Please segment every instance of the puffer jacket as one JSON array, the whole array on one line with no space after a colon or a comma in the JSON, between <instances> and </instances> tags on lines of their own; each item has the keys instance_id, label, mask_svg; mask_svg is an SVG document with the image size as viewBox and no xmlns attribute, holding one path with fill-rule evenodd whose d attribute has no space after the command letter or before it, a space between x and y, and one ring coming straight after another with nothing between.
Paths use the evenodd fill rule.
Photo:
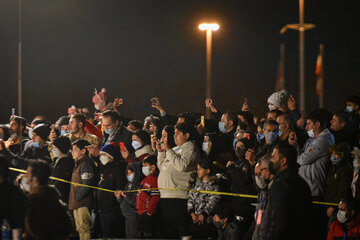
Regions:
<instances>
[{"instance_id":1,"label":"puffer jacket","mask_svg":"<svg viewBox=\"0 0 360 240\"><path fill-rule=\"evenodd\" d=\"M306 181L310 188L312 196L321 196L324 194L325 186L327 175L327 171L330 165L330 162L328 153L330 145L334 144L334 137L327 128L320 133L318 137L314 138L308 138L302 150L298 152L297 163L300 165L299 170L299 175Z\"/></svg>"},{"instance_id":2,"label":"puffer jacket","mask_svg":"<svg viewBox=\"0 0 360 240\"><path fill-rule=\"evenodd\" d=\"M187 204L189 214L194 213L198 215L202 214L205 218L209 216L217 203L218 203L220 199L220 195L212 194L201 193L196 191L190 191L188 196L188 200ZM216 183L215 179L211 177L208 181L203 181L198 179L195 185L191 190L212 191L218 192L219 188Z\"/></svg>"}]
</instances>

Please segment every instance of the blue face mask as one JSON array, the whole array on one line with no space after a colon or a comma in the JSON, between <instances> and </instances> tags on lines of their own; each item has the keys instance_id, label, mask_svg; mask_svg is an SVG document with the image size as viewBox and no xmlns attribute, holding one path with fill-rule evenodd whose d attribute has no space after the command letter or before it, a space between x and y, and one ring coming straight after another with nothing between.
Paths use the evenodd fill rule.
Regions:
<instances>
[{"instance_id":1,"label":"blue face mask","mask_svg":"<svg viewBox=\"0 0 360 240\"><path fill-rule=\"evenodd\" d=\"M33 146L36 148L39 148L40 146L39 142L33 142Z\"/></svg>"},{"instance_id":2,"label":"blue face mask","mask_svg":"<svg viewBox=\"0 0 360 240\"><path fill-rule=\"evenodd\" d=\"M271 132L266 134L265 133L265 138L268 143L268 144L272 144L277 138L278 136L276 132Z\"/></svg>"},{"instance_id":3,"label":"blue face mask","mask_svg":"<svg viewBox=\"0 0 360 240\"><path fill-rule=\"evenodd\" d=\"M257 133L256 136L258 142L261 142L262 139L264 139L264 134L260 133Z\"/></svg>"},{"instance_id":4,"label":"blue face mask","mask_svg":"<svg viewBox=\"0 0 360 240\"><path fill-rule=\"evenodd\" d=\"M111 129L105 129L104 132L110 136L115 132L115 129L113 128L109 128Z\"/></svg>"},{"instance_id":5,"label":"blue face mask","mask_svg":"<svg viewBox=\"0 0 360 240\"><path fill-rule=\"evenodd\" d=\"M28 132L28 135L30 139L32 139L33 133L33 128L30 128Z\"/></svg>"},{"instance_id":6,"label":"blue face mask","mask_svg":"<svg viewBox=\"0 0 360 240\"><path fill-rule=\"evenodd\" d=\"M61 130L60 136L61 135L62 136L69 133L71 132L66 130Z\"/></svg>"},{"instance_id":7,"label":"blue face mask","mask_svg":"<svg viewBox=\"0 0 360 240\"><path fill-rule=\"evenodd\" d=\"M278 132L278 133L279 138L282 134L282 131L280 129Z\"/></svg>"},{"instance_id":8,"label":"blue face mask","mask_svg":"<svg viewBox=\"0 0 360 240\"><path fill-rule=\"evenodd\" d=\"M132 143L133 148L136 150L140 148L142 146L140 142L133 140Z\"/></svg>"},{"instance_id":9,"label":"blue face mask","mask_svg":"<svg viewBox=\"0 0 360 240\"><path fill-rule=\"evenodd\" d=\"M233 147L235 150L236 142L237 144L237 139L234 139L233 142Z\"/></svg>"},{"instance_id":10,"label":"blue face mask","mask_svg":"<svg viewBox=\"0 0 360 240\"><path fill-rule=\"evenodd\" d=\"M132 174L128 176L127 175L127 179L130 183L131 182L134 180L134 175L136 174Z\"/></svg>"},{"instance_id":11,"label":"blue face mask","mask_svg":"<svg viewBox=\"0 0 360 240\"><path fill-rule=\"evenodd\" d=\"M218 124L219 129L222 133L226 133L225 123L220 121Z\"/></svg>"}]
</instances>

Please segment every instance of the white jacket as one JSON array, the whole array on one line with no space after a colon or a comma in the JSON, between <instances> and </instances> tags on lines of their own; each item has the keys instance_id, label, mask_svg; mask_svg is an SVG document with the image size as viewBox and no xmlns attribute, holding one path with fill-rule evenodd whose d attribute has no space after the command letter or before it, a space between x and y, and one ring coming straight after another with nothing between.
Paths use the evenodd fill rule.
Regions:
<instances>
[{"instance_id":1,"label":"white jacket","mask_svg":"<svg viewBox=\"0 0 360 240\"><path fill-rule=\"evenodd\" d=\"M169 150L158 153L158 160L157 164L160 171L158 178L158 188L168 188L187 189L190 176L192 172L196 171L197 164L199 159L199 155L198 151L193 142L189 141L180 146L177 146ZM170 190L160 189L160 198L174 198L187 199L188 192L186 191Z\"/></svg>"}]
</instances>

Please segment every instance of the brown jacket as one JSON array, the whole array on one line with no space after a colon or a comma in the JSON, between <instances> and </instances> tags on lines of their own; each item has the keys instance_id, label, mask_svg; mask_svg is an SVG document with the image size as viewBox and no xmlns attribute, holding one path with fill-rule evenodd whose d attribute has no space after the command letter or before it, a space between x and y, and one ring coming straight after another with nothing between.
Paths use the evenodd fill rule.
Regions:
<instances>
[{"instance_id":1,"label":"brown jacket","mask_svg":"<svg viewBox=\"0 0 360 240\"><path fill-rule=\"evenodd\" d=\"M95 178L94 173L95 175L95 167L91 160L87 156L75 162L75 167L72 176L72 182L77 183L88 185L93 185ZM72 184L70 189L69 204L69 209L72 210L77 209L83 207L88 207L90 211L92 203L93 190L90 188L82 186L75 186Z\"/></svg>"}]
</instances>

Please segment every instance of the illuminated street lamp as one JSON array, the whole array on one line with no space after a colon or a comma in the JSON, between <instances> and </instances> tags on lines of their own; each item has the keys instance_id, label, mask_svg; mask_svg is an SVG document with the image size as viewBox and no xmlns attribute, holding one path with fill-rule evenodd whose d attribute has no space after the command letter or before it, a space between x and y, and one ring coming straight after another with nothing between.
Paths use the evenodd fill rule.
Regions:
<instances>
[{"instance_id":1,"label":"illuminated street lamp","mask_svg":"<svg viewBox=\"0 0 360 240\"><path fill-rule=\"evenodd\" d=\"M211 61L212 35L212 31L216 31L219 30L220 26L218 24L214 23L204 23L199 25L199 29L203 31L206 30L206 98L211 98ZM210 110L206 108L206 118L210 118Z\"/></svg>"}]
</instances>

